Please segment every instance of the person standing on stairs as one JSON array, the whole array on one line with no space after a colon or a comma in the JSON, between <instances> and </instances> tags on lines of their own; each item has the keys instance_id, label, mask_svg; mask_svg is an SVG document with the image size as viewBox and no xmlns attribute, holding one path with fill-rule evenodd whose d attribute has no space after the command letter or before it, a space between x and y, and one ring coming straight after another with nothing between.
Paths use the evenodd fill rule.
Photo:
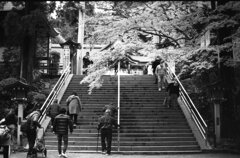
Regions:
<instances>
[{"instance_id":1,"label":"person standing on stairs","mask_svg":"<svg viewBox=\"0 0 240 158\"><path fill-rule=\"evenodd\" d=\"M163 64L164 63L160 63L156 68L155 73L157 75L158 79L158 90L160 91L165 88L165 82L166 84L165 77L167 73L167 71Z\"/></svg>"},{"instance_id":2,"label":"person standing on stairs","mask_svg":"<svg viewBox=\"0 0 240 158\"><path fill-rule=\"evenodd\" d=\"M81 111L82 109L82 104L80 99L76 92L73 92L72 95L69 96L66 101L67 103L68 110L70 117L74 123L74 127L76 127L77 123L77 119L78 115Z\"/></svg>"},{"instance_id":3,"label":"person standing on stairs","mask_svg":"<svg viewBox=\"0 0 240 158\"><path fill-rule=\"evenodd\" d=\"M87 69L90 64L94 64L93 63L92 59L91 61L90 58L89 52L86 52L86 54L83 58L83 68L86 70L82 73L85 74L89 73L87 71Z\"/></svg>"},{"instance_id":4,"label":"person standing on stairs","mask_svg":"<svg viewBox=\"0 0 240 158\"><path fill-rule=\"evenodd\" d=\"M56 134L57 134L58 142L58 147L59 157L61 157L62 156L66 158L67 157L66 152L68 145L68 128L70 129L70 133L74 132L73 131L73 125L72 121L68 115L66 115L66 110L65 108L61 108L60 110L60 114L55 117L53 125L53 133ZM64 144L63 153L61 147L62 145L62 139L64 142Z\"/></svg>"},{"instance_id":5,"label":"person standing on stairs","mask_svg":"<svg viewBox=\"0 0 240 158\"><path fill-rule=\"evenodd\" d=\"M169 98L168 105L169 109L171 107L177 107L178 103L177 98L178 100L179 94L179 85L176 79L172 79L172 82L170 82L166 89L166 91L168 92Z\"/></svg>"},{"instance_id":6,"label":"person standing on stairs","mask_svg":"<svg viewBox=\"0 0 240 158\"><path fill-rule=\"evenodd\" d=\"M101 135L101 140L102 150L102 154L110 155L111 153L112 134L113 125L116 129L118 126L116 119L114 119L111 115L111 111L112 110L108 109L106 110L104 115L100 117L99 122L97 129L99 131L100 129ZM107 141L107 147L106 145L105 138Z\"/></svg>"},{"instance_id":7,"label":"person standing on stairs","mask_svg":"<svg viewBox=\"0 0 240 158\"><path fill-rule=\"evenodd\" d=\"M158 78L156 74L155 75L156 68L161 62L161 60L159 56L155 57L157 58L152 62L152 70L155 77L155 84L157 84Z\"/></svg>"},{"instance_id":8,"label":"person standing on stairs","mask_svg":"<svg viewBox=\"0 0 240 158\"><path fill-rule=\"evenodd\" d=\"M41 115L41 110L39 109L37 109L35 110L27 116L26 117L28 123L26 132L27 137L28 141L29 147L27 155L27 158L30 158L37 157L37 152L34 148L34 146L37 134L37 127L40 128L41 128L41 124L38 122L38 118L39 119Z\"/></svg>"}]
</instances>

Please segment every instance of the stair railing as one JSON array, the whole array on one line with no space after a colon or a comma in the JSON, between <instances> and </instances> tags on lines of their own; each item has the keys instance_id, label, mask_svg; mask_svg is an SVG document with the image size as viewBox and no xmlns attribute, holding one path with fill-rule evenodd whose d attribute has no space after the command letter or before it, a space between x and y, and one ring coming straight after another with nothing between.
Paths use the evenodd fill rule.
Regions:
<instances>
[{"instance_id":1,"label":"stair railing","mask_svg":"<svg viewBox=\"0 0 240 158\"><path fill-rule=\"evenodd\" d=\"M180 97L186 107L187 110L189 111L192 118L199 130L201 134L204 139L206 144L207 144L208 140L207 139L207 131L208 127L201 115L198 111L196 107L191 99L183 86L177 76L169 67L167 67L168 71L168 74L170 78L170 79L175 78L177 81L179 85L180 93Z\"/></svg>"},{"instance_id":2,"label":"stair railing","mask_svg":"<svg viewBox=\"0 0 240 158\"><path fill-rule=\"evenodd\" d=\"M40 110L41 110L42 114L37 122L42 123L45 118L47 114L47 111L55 98L56 98L64 84L65 84L65 82L69 75L71 71L70 72L70 67L68 66L63 72L55 85L46 99L42 106Z\"/></svg>"}]
</instances>

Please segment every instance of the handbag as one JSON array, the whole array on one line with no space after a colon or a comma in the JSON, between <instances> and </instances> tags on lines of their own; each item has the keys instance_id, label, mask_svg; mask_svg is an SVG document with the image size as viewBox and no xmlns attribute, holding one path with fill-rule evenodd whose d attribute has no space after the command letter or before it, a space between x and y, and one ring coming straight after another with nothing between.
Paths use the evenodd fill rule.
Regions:
<instances>
[{"instance_id":1,"label":"handbag","mask_svg":"<svg viewBox=\"0 0 240 158\"><path fill-rule=\"evenodd\" d=\"M0 125L0 142L3 142L9 140L11 138L10 129L5 125Z\"/></svg>"}]
</instances>

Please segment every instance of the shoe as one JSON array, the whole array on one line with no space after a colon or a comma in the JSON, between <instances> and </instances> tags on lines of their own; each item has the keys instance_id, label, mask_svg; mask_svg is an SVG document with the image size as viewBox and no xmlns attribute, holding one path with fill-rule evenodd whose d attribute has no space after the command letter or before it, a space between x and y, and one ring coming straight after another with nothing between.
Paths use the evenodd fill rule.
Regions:
<instances>
[{"instance_id":1,"label":"shoe","mask_svg":"<svg viewBox=\"0 0 240 158\"><path fill-rule=\"evenodd\" d=\"M62 157L62 154L59 154L58 157Z\"/></svg>"},{"instance_id":2,"label":"shoe","mask_svg":"<svg viewBox=\"0 0 240 158\"><path fill-rule=\"evenodd\" d=\"M107 156L111 155L109 154L111 153L106 153Z\"/></svg>"},{"instance_id":3,"label":"shoe","mask_svg":"<svg viewBox=\"0 0 240 158\"><path fill-rule=\"evenodd\" d=\"M106 151L102 151L102 154L106 154L107 152Z\"/></svg>"},{"instance_id":4,"label":"shoe","mask_svg":"<svg viewBox=\"0 0 240 158\"><path fill-rule=\"evenodd\" d=\"M67 158L67 157L66 153L62 153L62 156L66 158Z\"/></svg>"},{"instance_id":5,"label":"shoe","mask_svg":"<svg viewBox=\"0 0 240 158\"><path fill-rule=\"evenodd\" d=\"M158 91L161 91L161 88L159 88Z\"/></svg>"}]
</instances>

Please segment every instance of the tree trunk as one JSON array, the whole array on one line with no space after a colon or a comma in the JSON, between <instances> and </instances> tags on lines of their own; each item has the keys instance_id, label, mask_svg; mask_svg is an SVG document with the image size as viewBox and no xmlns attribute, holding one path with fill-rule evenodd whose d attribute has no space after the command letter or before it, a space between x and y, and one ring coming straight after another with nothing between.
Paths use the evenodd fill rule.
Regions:
<instances>
[{"instance_id":1,"label":"tree trunk","mask_svg":"<svg viewBox=\"0 0 240 158\"><path fill-rule=\"evenodd\" d=\"M21 60L22 60L21 64L21 76L19 77L26 79L27 81L27 82L31 83L33 79L33 57L36 51L36 33L33 35L28 35L27 32L25 32L21 48L22 53ZM25 4L25 15L31 14L30 13L30 11L32 7L33 3L26 1Z\"/></svg>"}]
</instances>

